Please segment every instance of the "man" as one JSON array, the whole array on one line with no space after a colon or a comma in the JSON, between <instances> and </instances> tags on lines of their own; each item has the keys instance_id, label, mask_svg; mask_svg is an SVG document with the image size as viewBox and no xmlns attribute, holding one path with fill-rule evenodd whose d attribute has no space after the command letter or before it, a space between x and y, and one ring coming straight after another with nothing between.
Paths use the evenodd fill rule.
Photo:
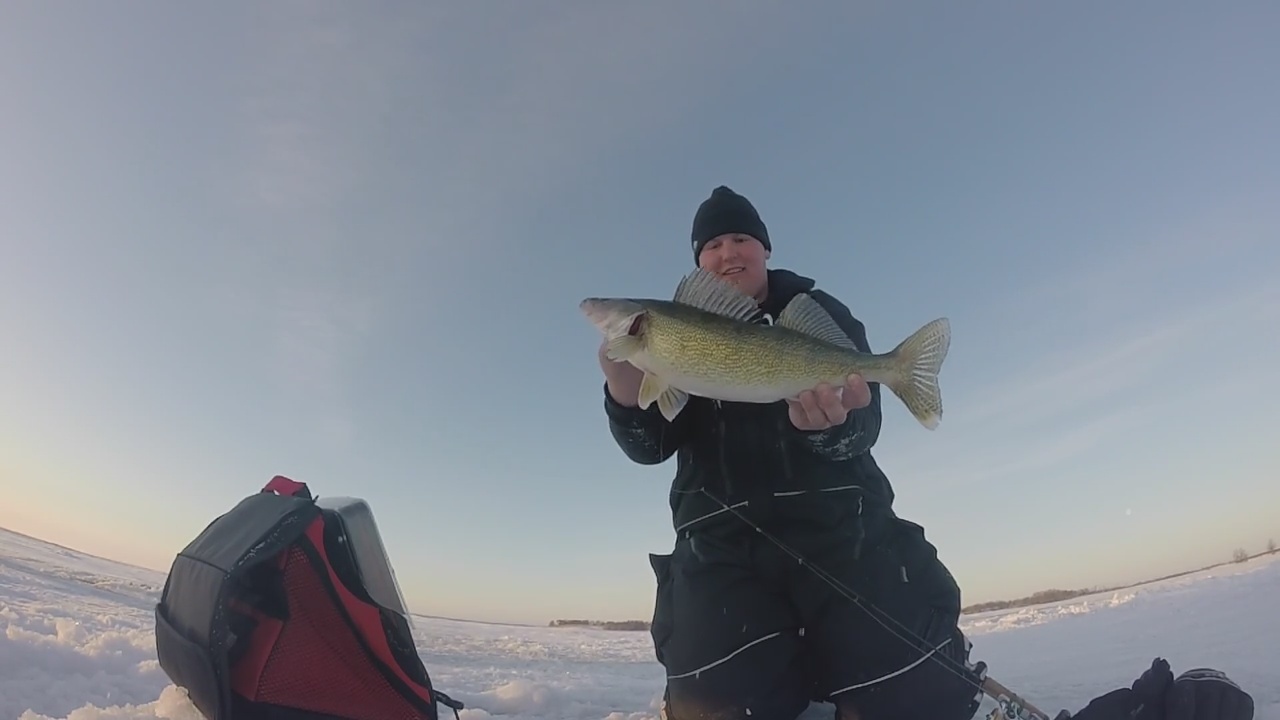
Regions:
<instances>
[{"instance_id":1,"label":"man","mask_svg":"<svg viewBox=\"0 0 1280 720\"><path fill-rule=\"evenodd\" d=\"M655 406L637 407L641 372L627 363L608 360L603 343L598 358L606 378L604 405L612 435L626 455L636 463L656 464L678 457L670 498L677 538L671 554L650 556L658 583L652 630L656 656L668 674L664 713L671 720L738 718L792 720L815 699L835 703L839 720L923 719L968 720L979 706L978 677L967 664L969 645L959 630L960 590L920 527L894 515L892 486L871 455L881 424L880 387L853 375L838 389L822 384L792 400L769 405L712 401L695 396L673 421L667 421ZM773 248L768 230L749 200L721 185L699 206L692 224L691 247L696 265L723 278L759 303L758 322L770 323L796 294L807 293L824 307L862 352L870 352L864 327L843 304L794 271L766 267Z\"/></svg>"},{"instance_id":2,"label":"man","mask_svg":"<svg viewBox=\"0 0 1280 720\"><path fill-rule=\"evenodd\" d=\"M949 672L952 666L964 667L965 642L958 630L960 591L919 526L894 517L892 487L870 453L882 425L880 387L854 376L840 389L821 385L794 400L770 405L713 402L696 396L671 423L654 408L637 408L640 372L628 364L608 361L601 346L600 362L606 376L605 407L613 436L631 460L654 465L676 455L678 466L670 497L677 540L671 554L651 558L659 582L653 629L656 654L668 671L669 714L675 720L709 717L793 718L813 699L831 699L849 718L855 705L869 716L916 712L941 720L963 717L977 693L969 678ZM690 236L695 265L724 278L760 304L759 322L771 322L797 293L810 293L861 350L869 352L865 329L843 304L794 271L766 268L773 247L765 224L747 199L722 185L697 209ZM950 663L925 662L906 680L896 674L932 651ZM824 582L806 566L810 563L832 574L845 589ZM918 691L925 682L933 683L929 694Z\"/></svg>"}]
</instances>

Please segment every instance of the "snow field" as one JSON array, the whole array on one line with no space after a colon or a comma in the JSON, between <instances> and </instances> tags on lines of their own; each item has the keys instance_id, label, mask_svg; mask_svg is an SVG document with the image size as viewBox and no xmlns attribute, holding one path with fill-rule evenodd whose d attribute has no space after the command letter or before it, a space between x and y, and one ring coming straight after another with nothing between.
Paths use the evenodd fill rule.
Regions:
<instances>
[{"instance_id":1,"label":"snow field","mask_svg":"<svg viewBox=\"0 0 1280 720\"><path fill-rule=\"evenodd\" d=\"M1223 669L1255 696L1258 720L1280 720L1280 617L1273 608L1280 591L1280 556L1273 555L1144 586L1032 607L984 613L966 617L963 626L994 677L1049 712L1078 708L1092 696L1131 682L1158 655L1168 658L1176 672L1203 664ZM0 720L203 720L180 691L173 687L155 660L152 609L164 581L163 574L83 554L0 529ZM656 720L663 672L654 659L648 633L488 624L416 616L416 643L434 681L442 690L468 704L462 720ZM815 704L804 720L829 717L829 711Z\"/></svg>"}]
</instances>

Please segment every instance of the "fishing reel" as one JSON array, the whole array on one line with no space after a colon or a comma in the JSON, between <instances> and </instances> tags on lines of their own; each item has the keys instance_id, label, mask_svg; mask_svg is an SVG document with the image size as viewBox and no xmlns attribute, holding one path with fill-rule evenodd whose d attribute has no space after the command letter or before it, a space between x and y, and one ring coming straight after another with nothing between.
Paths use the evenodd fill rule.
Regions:
<instances>
[{"instance_id":1,"label":"fishing reel","mask_svg":"<svg viewBox=\"0 0 1280 720\"><path fill-rule=\"evenodd\" d=\"M987 720L1050 720L1050 718L1037 708L1027 702L987 675L987 667L985 662L980 661L971 666L971 671L975 673L980 680L981 688L981 693L994 700L997 704L987 716ZM1052 720L1061 720L1060 717Z\"/></svg>"},{"instance_id":2,"label":"fishing reel","mask_svg":"<svg viewBox=\"0 0 1280 720\"><path fill-rule=\"evenodd\" d=\"M1030 708L1017 698L1001 697L996 699L997 705L986 718L990 720L1050 720L1049 718L1037 711Z\"/></svg>"}]
</instances>

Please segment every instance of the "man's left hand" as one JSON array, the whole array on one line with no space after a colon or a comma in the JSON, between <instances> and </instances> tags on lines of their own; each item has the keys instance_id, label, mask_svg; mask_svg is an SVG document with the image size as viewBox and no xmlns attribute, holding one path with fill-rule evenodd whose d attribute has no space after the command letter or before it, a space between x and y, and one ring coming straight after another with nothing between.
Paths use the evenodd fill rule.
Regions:
<instances>
[{"instance_id":1,"label":"man's left hand","mask_svg":"<svg viewBox=\"0 0 1280 720\"><path fill-rule=\"evenodd\" d=\"M827 383L822 383L812 390L803 391L796 399L788 399L790 420L797 429L805 431L820 431L843 423L852 410L865 407L871 402L871 394L868 385L860 375L851 374L843 386L833 386Z\"/></svg>"}]
</instances>

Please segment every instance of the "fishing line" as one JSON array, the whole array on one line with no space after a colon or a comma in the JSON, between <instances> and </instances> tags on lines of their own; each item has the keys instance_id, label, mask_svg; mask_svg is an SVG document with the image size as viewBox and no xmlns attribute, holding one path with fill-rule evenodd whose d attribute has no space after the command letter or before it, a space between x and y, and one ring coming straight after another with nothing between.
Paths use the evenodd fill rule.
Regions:
<instances>
[{"instance_id":1,"label":"fishing line","mask_svg":"<svg viewBox=\"0 0 1280 720\"><path fill-rule=\"evenodd\" d=\"M917 652L938 662L947 670L985 695L986 690L982 684L974 680L969 667L939 652L926 640L847 586L835 577L734 508L703 487L691 492L700 492L745 523L799 563L806 567L843 596L859 607L889 632ZM890 623L898 626L902 631L895 630Z\"/></svg>"},{"instance_id":2,"label":"fishing line","mask_svg":"<svg viewBox=\"0 0 1280 720\"><path fill-rule=\"evenodd\" d=\"M707 490L705 486L696 490L676 491L682 493L702 493L771 542L802 565L806 567L896 637L923 656L909 667L931 659L980 693L994 700L997 705L987 718L1003 718L1007 720L1048 720L1049 716L985 674L985 663L980 662L971 667L939 652L946 642L934 649L926 640L847 586L838 579L731 506ZM889 626L891 622L901 628L902 633ZM903 633L919 641L923 646L904 636ZM879 683L888 677L873 681Z\"/></svg>"}]
</instances>

